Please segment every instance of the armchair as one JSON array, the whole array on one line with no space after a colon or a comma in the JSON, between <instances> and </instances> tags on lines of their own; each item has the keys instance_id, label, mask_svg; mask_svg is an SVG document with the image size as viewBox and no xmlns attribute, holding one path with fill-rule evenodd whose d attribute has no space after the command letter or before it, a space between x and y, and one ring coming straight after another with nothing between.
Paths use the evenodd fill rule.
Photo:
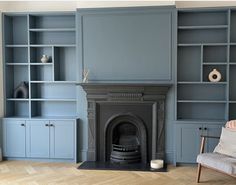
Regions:
<instances>
[{"instance_id":1,"label":"armchair","mask_svg":"<svg viewBox=\"0 0 236 185\"><path fill-rule=\"evenodd\" d=\"M197 174L197 180L196 178L197 183L199 183L202 169L202 167L208 168L230 176L236 178L236 158L235 158L225 155L217 153L202 153L204 152L205 142L207 138L215 139L219 139L221 137L209 136L201 136L201 142L200 153L197 158L198 167Z\"/></svg>"}]
</instances>

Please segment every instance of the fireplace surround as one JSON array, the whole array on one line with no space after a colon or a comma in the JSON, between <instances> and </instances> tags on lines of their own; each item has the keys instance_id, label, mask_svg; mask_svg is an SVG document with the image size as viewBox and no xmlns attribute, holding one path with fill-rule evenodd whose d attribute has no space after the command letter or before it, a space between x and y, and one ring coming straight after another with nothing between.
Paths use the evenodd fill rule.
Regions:
<instances>
[{"instance_id":1,"label":"fireplace surround","mask_svg":"<svg viewBox=\"0 0 236 185\"><path fill-rule=\"evenodd\" d=\"M88 144L87 161L109 162L122 164L133 163L141 163L146 164L152 159L158 158L163 159L165 158L165 133L165 123L164 119L165 107L165 100L169 85L151 84L122 84L88 83L82 83L81 85L87 94L88 131Z\"/></svg>"}]
</instances>

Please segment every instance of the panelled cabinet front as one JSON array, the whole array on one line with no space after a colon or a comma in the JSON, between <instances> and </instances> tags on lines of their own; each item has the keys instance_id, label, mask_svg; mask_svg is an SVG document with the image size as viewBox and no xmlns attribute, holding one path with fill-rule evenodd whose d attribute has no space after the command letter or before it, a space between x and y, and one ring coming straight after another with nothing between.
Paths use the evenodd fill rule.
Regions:
<instances>
[{"instance_id":1,"label":"panelled cabinet front","mask_svg":"<svg viewBox=\"0 0 236 185\"><path fill-rule=\"evenodd\" d=\"M74 154L75 136L74 134L75 126L73 121L50 121L50 157L55 158L73 159L74 158Z\"/></svg>"},{"instance_id":2,"label":"panelled cabinet front","mask_svg":"<svg viewBox=\"0 0 236 185\"><path fill-rule=\"evenodd\" d=\"M3 135L4 157L13 158L25 157L30 158L36 158L55 159L76 160L76 145L75 147L76 141L76 120L11 120L3 119L3 127L4 133Z\"/></svg>"},{"instance_id":3,"label":"panelled cabinet front","mask_svg":"<svg viewBox=\"0 0 236 185\"><path fill-rule=\"evenodd\" d=\"M176 124L175 134L176 136L176 161L182 163L196 163L196 159L198 154L199 154L200 148L201 135L212 136L220 136L221 130L222 125L217 125L201 124L197 123L189 124L184 123L182 124ZM212 139L207 139L206 143L205 152L212 152L219 141L218 139L214 139L210 138Z\"/></svg>"},{"instance_id":4,"label":"panelled cabinet front","mask_svg":"<svg viewBox=\"0 0 236 185\"><path fill-rule=\"evenodd\" d=\"M197 154L199 153L200 147L200 141L201 129L200 131L201 125L189 124L180 124L176 126L176 146L177 162L187 162L191 163L196 161Z\"/></svg>"},{"instance_id":5,"label":"panelled cabinet front","mask_svg":"<svg viewBox=\"0 0 236 185\"><path fill-rule=\"evenodd\" d=\"M3 154L4 156L13 157L25 157L26 155L26 132L25 121L23 120L12 121L10 120L4 120L3 123Z\"/></svg>"},{"instance_id":6,"label":"panelled cabinet front","mask_svg":"<svg viewBox=\"0 0 236 185\"><path fill-rule=\"evenodd\" d=\"M45 120L36 121L32 120L30 121L26 121L27 127L27 133L28 137L27 139L28 143L27 150L27 155L28 157L32 157L49 158L50 156L49 149L50 145L49 140L49 132L50 134L49 125L49 121L43 121Z\"/></svg>"}]
</instances>

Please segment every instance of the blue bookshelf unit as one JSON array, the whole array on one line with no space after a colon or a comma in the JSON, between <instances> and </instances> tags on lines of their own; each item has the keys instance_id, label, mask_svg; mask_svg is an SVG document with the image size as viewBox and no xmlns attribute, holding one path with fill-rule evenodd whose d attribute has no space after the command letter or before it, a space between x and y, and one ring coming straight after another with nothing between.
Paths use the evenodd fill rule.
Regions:
<instances>
[{"instance_id":1,"label":"blue bookshelf unit","mask_svg":"<svg viewBox=\"0 0 236 185\"><path fill-rule=\"evenodd\" d=\"M202 134L219 136L221 131L221 126L225 124L227 120L236 119L236 105L234 101L236 91L236 87L234 83L236 79L235 54L235 36L236 26L235 22L236 16L236 10L232 8L224 8L208 9L201 8L197 9L182 9L178 11L178 28L177 71L176 88L177 86L176 99L176 127L175 131L176 139L176 162L195 163L198 152L199 144L199 136ZM219 82L209 82L208 75L214 68L221 72L222 78ZM212 152L217 142L208 141L207 151Z\"/></svg>"},{"instance_id":2,"label":"blue bookshelf unit","mask_svg":"<svg viewBox=\"0 0 236 185\"><path fill-rule=\"evenodd\" d=\"M3 13L3 48L5 99L5 116L3 119L3 153L5 158L23 158L40 159L57 160L77 162L77 120L76 77L76 31L75 12L44 12L40 13ZM14 97L14 91L22 81L28 83L28 98ZM42 63L41 60L42 55L46 55L50 57L47 63Z\"/></svg>"}]
</instances>

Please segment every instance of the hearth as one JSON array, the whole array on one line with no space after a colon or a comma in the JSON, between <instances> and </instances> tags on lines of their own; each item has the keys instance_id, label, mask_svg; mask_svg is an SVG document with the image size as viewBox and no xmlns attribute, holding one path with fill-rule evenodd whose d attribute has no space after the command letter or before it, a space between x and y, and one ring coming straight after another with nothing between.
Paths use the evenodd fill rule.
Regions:
<instances>
[{"instance_id":1,"label":"hearth","mask_svg":"<svg viewBox=\"0 0 236 185\"><path fill-rule=\"evenodd\" d=\"M86 83L81 84L87 94L88 110L88 153L87 157L88 161L92 161L101 162L114 164L116 166L132 164L140 164L147 165L151 159L165 159L164 140L164 130L165 126L164 122L165 98L169 86L152 84L108 84Z\"/></svg>"}]
</instances>

